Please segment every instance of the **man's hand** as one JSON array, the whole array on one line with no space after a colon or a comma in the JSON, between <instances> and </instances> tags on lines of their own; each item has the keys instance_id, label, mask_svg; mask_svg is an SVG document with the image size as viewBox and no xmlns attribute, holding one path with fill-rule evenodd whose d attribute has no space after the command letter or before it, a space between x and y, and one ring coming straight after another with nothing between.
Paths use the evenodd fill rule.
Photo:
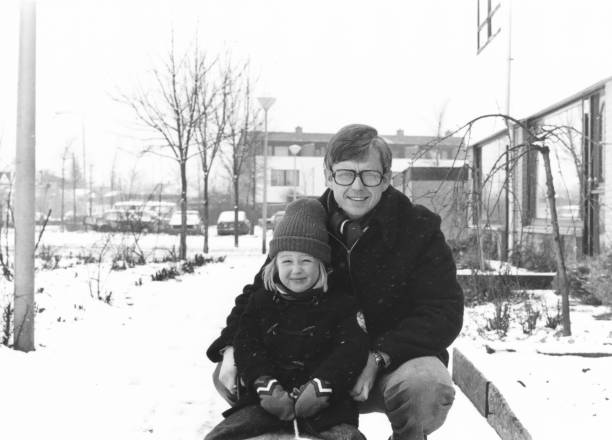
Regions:
<instances>
[{"instance_id":1,"label":"man's hand","mask_svg":"<svg viewBox=\"0 0 612 440\"><path fill-rule=\"evenodd\" d=\"M284 421L290 421L295 418L294 401L277 380L269 376L262 376L255 381L253 385L260 399L260 404L266 411Z\"/></svg>"},{"instance_id":2,"label":"man's hand","mask_svg":"<svg viewBox=\"0 0 612 440\"><path fill-rule=\"evenodd\" d=\"M219 380L224 387L228 390L231 395L235 395L237 391L237 369L235 364L234 355L234 349L232 346L228 346L223 353L223 358L219 374Z\"/></svg>"},{"instance_id":3,"label":"man's hand","mask_svg":"<svg viewBox=\"0 0 612 440\"><path fill-rule=\"evenodd\" d=\"M350 393L350 394L355 401L366 401L373 386L378 372L379 367L377 365L376 361L372 352L370 352L368 358L366 365L362 371L353 388Z\"/></svg>"}]
</instances>

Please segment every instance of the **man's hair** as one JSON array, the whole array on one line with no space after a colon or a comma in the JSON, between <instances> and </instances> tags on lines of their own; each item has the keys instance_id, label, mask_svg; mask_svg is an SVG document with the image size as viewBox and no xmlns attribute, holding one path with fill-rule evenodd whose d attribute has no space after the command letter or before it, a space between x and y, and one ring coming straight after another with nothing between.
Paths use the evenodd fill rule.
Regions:
<instances>
[{"instance_id":1,"label":"man's hair","mask_svg":"<svg viewBox=\"0 0 612 440\"><path fill-rule=\"evenodd\" d=\"M351 124L342 128L330 139L324 161L325 167L330 170L335 163L350 160L361 160L366 159L370 151L375 149L379 154L384 174L391 169L392 154L387 142L379 136L377 130L370 126L362 124Z\"/></svg>"},{"instance_id":2,"label":"man's hair","mask_svg":"<svg viewBox=\"0 0 612 440\"><path fill-rule=\"evenodd\" d=\"M277 254L271 260L262 270L262 279L264 283L264 286L268 291L277 292L278 290L275 279L278 272L277 264ZM313 257L319 264L319 280L310 288L317 287L321 287L325 293L328 289L328 278L327 269L324 263L317 258Z\"/></svg>"}]
</instances>

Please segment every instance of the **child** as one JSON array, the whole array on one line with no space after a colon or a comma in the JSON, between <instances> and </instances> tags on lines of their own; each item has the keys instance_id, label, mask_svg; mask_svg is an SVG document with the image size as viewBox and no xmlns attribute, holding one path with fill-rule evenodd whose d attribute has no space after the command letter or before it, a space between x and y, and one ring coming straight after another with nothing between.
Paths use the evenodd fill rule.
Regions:
<instances>
[{"instance_id":1,"label":"child","mask_svg":"<svg viewBox=\"0 0 612 440\"><path fill-rule=\"evenodd\" d=\"M206 436L206 440L240 440L283 429L292 432L292 421L296 417L300 432L326 440L366 440L358 429L358 411L349 391L365 365L368 355L368 338L358 319L357 304L352 297L328 287L326 265L330 263L331 255L326 226L326 214L322 205L314 199L300 199L289 205L270 242L269 263L261 270L265 288L252 292L234 339L234 355L241 383L244 387L235 406L223 414L227 417Z\"/></svg>"}]
</instances>

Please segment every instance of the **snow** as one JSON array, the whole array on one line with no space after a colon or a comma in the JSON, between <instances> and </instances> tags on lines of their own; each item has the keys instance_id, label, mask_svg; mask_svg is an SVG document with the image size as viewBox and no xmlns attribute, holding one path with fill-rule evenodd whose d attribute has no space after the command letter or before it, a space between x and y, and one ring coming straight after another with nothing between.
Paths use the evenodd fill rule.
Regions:
<instances>
[{"instance_id":1,"label":"snow","mask_svg":"<svg viewBox=\"0 0 612 440\"><path fill-rule=\"evenodd\" d=\"M39 261L36 276L37 295L36 351L22 353L0 345L0 369L3 378L0 394L0 439L24 440L37 438L56 439L200 439L219 421L226 404L212 387L211 376L214 366L205 356L205 349L223 326L236 294L249 282L264 260L261 251L261 235L241 236L239 249L233 246L233 236L218 237L211 227L210 256L228 256L223 263L210 263L172 280L153 282L150 275L173 263L153 263L120 271L110 271L108 264L79 264L78 254L98 256L107 236L95 233L46 231L41 242L63 256L57 270L43 270ZM456 344L471 354L507 395L510 405L535 433L546 433L533 438L549 438L547 428L558 430L557 439L563 439L571 422L580 421L585 426L599 429L604 425L603 414L610 414L610 358L556 357L538 354L536 350L543 347L592 349L594 344L601 352L612 340L610 321L597 321L589 317L605 309L574 305L574 337L559 337L553 330L541 329L528 338L514 327L503 340L481 328L492 310L485 306L467 310L464 332ZM428 438L435 440L466 438L489 440L498 437L458 389L457 398L445 425ZM177 236L151 234L140 238L139 244L147 255L160 258L179 242ZM370 439L385 439L390 433L390 425L383 414L361 416L361 429ZM132 243L131 237L116 235L110 244L107 256ZM0 283L0 306L5 305L12 294L12 284L3 279ZM202 237L188 236L188 254L201 253ZM97 299L95 292L99 286L102 298L111 291L111 305ZM535 296L555 300L550 292L531 292ZM490 355L483 350L484 343L498 351ZM510 347L517 352L500 351Z\"/></svg>"}]
</instances>

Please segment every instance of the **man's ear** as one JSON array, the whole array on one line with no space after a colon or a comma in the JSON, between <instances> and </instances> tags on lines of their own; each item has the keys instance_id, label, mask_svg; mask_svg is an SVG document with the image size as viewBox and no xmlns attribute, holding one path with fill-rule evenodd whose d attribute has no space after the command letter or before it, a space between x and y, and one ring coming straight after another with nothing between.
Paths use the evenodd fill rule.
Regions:
<instances>
[{"instance_id":1,"label":"man's ear","mask_svg":"<svg viewBox=\"0 0 612 440\"><path fill-rule=\"evenodd\" d=\"M383 181L382 185L384 186L384 190L383 191L387 189L391 183L392 173L391 171L387 171L384 175Z\"/></svg>"},{"instance_id":2,"label":"man's ear","mask_svg":"<svg viewBox=\"0 0 612 440\"><path fill-rule=\"evenodd\" d=\"M331 185L332 181L332 173L330 169L324 168L325 182L326 187L332 189Z\"/></svg>"}]
</instances>

